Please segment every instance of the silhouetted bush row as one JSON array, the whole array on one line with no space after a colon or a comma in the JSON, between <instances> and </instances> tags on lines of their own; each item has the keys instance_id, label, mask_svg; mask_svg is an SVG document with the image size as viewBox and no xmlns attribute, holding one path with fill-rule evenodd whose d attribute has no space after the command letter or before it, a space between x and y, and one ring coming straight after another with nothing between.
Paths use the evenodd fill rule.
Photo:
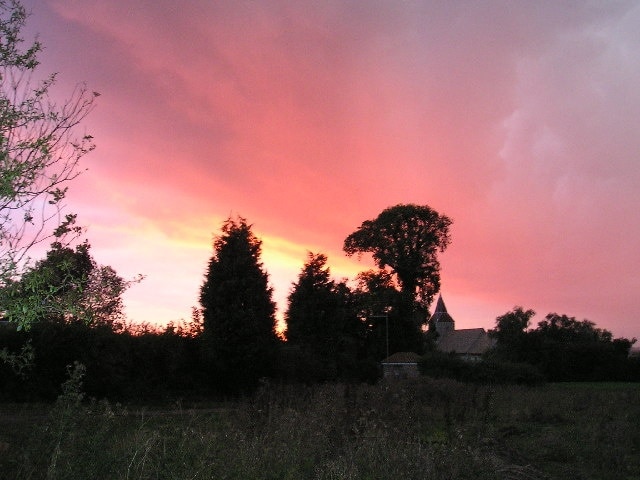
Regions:
<instances>
[{"instance_id":1,"label":"silhouetted bush row","mask_svg":"<svg viewBox=\"0 0 640 480\"><path fill-rule=\"evenodd\" d=\"M108 328L97 327L93 328L80 324L39 323L27 332L8 327L0 329L0 348L6 347L8 351L17 352L29 341L35 353L33 365L23 376L19 375L6 363L0 362L0 396L17 400L50 400L59 396L61 384L67 379L67 366L77 361L86 367L84 386L87 395L98 398L106 397L116 400L138 399L142 400L159 399L168 396L193 395L207 387L200 363L197 338L184 337L170 332L160 333L145 333L136 335L126 332L117 333Z\"/></svg>"},{"instance_id":2,"label":"silhouetted bush row","mask_svg":"<svg viewBox=\"0 0 640 480\"><path fill-rule=\"evenodd\" d=\"M440 352L429 352L423 356L418 366L421 373L433 378L448 378L460 381L484 384L504 384L537 385L545 383L545 377L534 367L528 364L489 360L474 362L466 361L452 354Z\"/></svg>"},{"instance_id":3,"label":"silhouetted bush row","mask_svg":"<svg viewBox=\"0 0 640 480\"><path fill-rule=\"evenodd\" d=\"M84 390L87 396L122 401L159 401L177 398L209 398L250 392L230 389L228 380L209 359L207 348L201 336L191 337L181 335L171 330L136 334L129 332L116 332L106 327L91 327L81 324L38 323L28 331L16 331L14 326L0 327L0 348L15 353L29 343L34 351L33 365L20 374L7 363L0 361L0 400L53 400L59 395L61 386L68 377L67 366L79 362L85 366ZM342 380L357 382L376 382L380 373L377 361L343 357L335 364L327 365L309 353L280 342L277 357L270 368L276 380L288 383L311 383Z\"/></svg>"},{"instance_id":4,"label":"silhouetted bush row","mask_svg":"<svg viewBox=\"0 0 640 480\"><path fill-rule=\"evenodd\" d=\"M21 371L0 360L0 400L54 400L60 393L61 386L68 377L67 366L79 362L85 366L84 390L87 396L122 401L156 401L184 399L219 398L251 391L228 389L228 382L215 363L210 362L201 336L185 336L171 329L161 332L132 333L127 331L117 333L106 327L91 327L81 324L40 323L27 332L17 330L12 326L0 328L0 348L12 353L18 353L28 344L34 353L32 365ZM500 356L498 350L491 352L480 362L467 362L456 356L435 351L426 353L419 364L421 374L435 378L447 378L478 384L507 384L536 385L549 381L594 381L609 380L640 381L640 358L615 355L603 346L583 345L572 343L547 343L528 360L512 361ZM272 378L279 382L309 384L338 381L358 383L376 383L381 373L379 364L375 359L343 353L330 362L309 350L280 341L277 356L272 365Z\"/></svg>"},{"instance_id":5,"label":"silhouetted bush row","mask_svg":"<svg viewBox=\"0 0 640 480\"><path fill-rule=\"evenodd\" d=\"M636 339L614 338L611 332L599 328L592 322L550 312L535 328L528 328L535 311L516 307L511 311L496 319L496 328L491 333L496 340L496 345L486 358L503 362L524 363L534 366L550 382L579 381L640 381L640 358L629 354Z\"/></svg>"}]
</instances>

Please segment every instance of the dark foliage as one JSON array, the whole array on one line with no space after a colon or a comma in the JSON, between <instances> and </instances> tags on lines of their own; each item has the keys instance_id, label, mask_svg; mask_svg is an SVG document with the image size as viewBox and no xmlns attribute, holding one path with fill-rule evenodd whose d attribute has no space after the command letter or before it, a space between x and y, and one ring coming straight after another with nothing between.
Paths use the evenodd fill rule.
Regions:
<instances>
[{"instance_id":1,"label":"dark foliage","mask_svg":"<svg viewBox=\"0 0 640 480\"><path fill-rule=\"evenodd\" d=\"M544 376L534 367L525 363L515 363L504 361L488 360L476 362L466 361L452 354L434 351L424 355L418 365L420 372L424 375L434 378L448 378L460 381L484 384L503 384L536 385L544 383Z\"/></svg>"},{"instance_id":2,"label":"dark foliage","mask_svg":"<svg viewBox=\"0 0 640 480\"><path fill-rule=\"evenodd\" d=\"M358 229L346 238L344 244L344 251L349 255L366 252L371 253L377 266L382 269L389 267L396 276L402 292L410 299L426 310L440 287L440 265L437 258L438 251L443 252L450 242L449 227L452 222L450 218L437 212L428 206L422 206L410 204L400 204L383 210L375 219L364 221Z\"/></svg>"},{"instance_id":3,"label":"dark foliage","mask_svg":"<svg viewBox=\"0 0 640 480\"><path fill-rule=\"evenodd\" d=\"M331 279L329 269L326 265L327 257L322 254L314 254L309 252L307 260L303 267L301 272L288 297L288 309L285 316L287 325L286 335L288 342L294 345L299 345L316 350L322 356L328 358L335 355L334 349L338 342L338 337L344 323L345 309L346 305L340 291L336 288L336 283Z\"/></svg>"},{"instance_id":4,"label":"dark foliage","mask_svg":"<svg viewBox=\"0 0 640 480\"><path fill-rule=\"evenodd\" d=\"M629 354L635 339L613 338L611 332L596 327L594 323L587 320L580 321L566 315L550 314L540 321L536 329L527 329L535 312L517 307L496 319L496 327L491 333L497 341L496 349L489 356L494 359L525 363L535 366L550 381L601 381L640 380L640 377Z\"/></svg>"},{"instance_id":5,"label":"dark foliage","mask_svg":"<svg viewBox=\"0 0 640 480\"><path fill-rule=\"evenodd\" d=\"M394 352L405 351L422 352L424 345L424 337L412 318L412 311L411 302L406 302L406 296L396 288L391 275L384 270L375 271L371 270L359 274L357 278L358 283L354 293L359 316L365 325L367 355L371 358L380 361Z\"/></svg>"},{"instance_id":6,"label":"dark foliage","mask_svg":"<svg viewBox=\"0 0 640 480\"><path fill-rule=\"evenodd\" d=\"M536 313L532 310L525 310L521 307L517 306L512 310L503 315L496 318L496 328L489 333L495 338L497 343L496 350L500 357L512 361L526 361L524 353L527 349L527 330L530 324L532 318Z\"/></svg>"},{"instance_id":7,"label":"dark foliage","mask_svg":"<svg viewBox=\"0 0 640 480\"><path fill-rule=\"evenodd\" d=\"M42 322L34 325L29 331L18 331L10 326L0 328L0 349L5 348L10 352L19 352L28 341L35 352L33 365L22 372L17 372L4 362L0 362L0 397L6 400L52 400L60 394L60 389L67 376L67 366L79 362L85 366L84 391L90 397L132 401L157 400L186 396L192 397L208 393L203 380L204 372L200 363L198 338L180 336L171 332L134 334L127 332L116 332L104 326L92 327L80 323L66 324Z\"/></svg>"},{"instance_id":8,"label":"dark foliage","mask_svg":"<svg viewBox=\"0 0 640 480\"><path fill-rule=\"evenodd\" d=\"M327 364L317 353L304 349L297 345L286 344L282 346L279 357L278 368L278 378L285 383L290 384L302 383L307 385L339 380L358 383L362 382L369 383L374 383L380 378L381 374L379 363L369 357L361 357L348 353L343 353L338 355L334 364Z\"/></svg>"},{"instance_id":9,"label":"dark foliage","mask_svg":"<svg viewBox=\"0 0 640 480\"><path fill-rule=\"evenodd\" d=\"M146 332L114 331L103 326L94 327L79 323L67 324L42 322L33 325L32 329L19 331L12 325L0 327L0 350L18 354L27 344L35 353L33 363L20 370L0 360L0 401L51 401L61 393L61 388L68 376L68 366L78 362L86 368L83 384L83 393L90 398L129 402L164 402L177 399L193 400L225 398L231 391L220 389L219 384L211 382L210 364L202 356L208 346L202 346L203 337L180 335L172 327L160 332ZM287 383L312 383L336 378L328 376L326 362L306 350L290 345L282 344L271 368L280 381ZM378 362L343 353L338 356L338 377L346 381L375 383L380 375Z\"/></svg>"},{"instance_id":10,"label":"dark foliage","mask_svg":"<svg viewBox=\"0 0 640 480\"><path fill-rule=\"evenodd\" d=\"M314 254L310 252L301 272L288 297L289 305L286 313L287 331L287 346L283 351L282 358L287 368L286 377L305 382L334 380L338 379L371 380L372 360L367 358L366 341L366 324L357 315L356 297L345 283L332 281L329 268L326 266L327 258L324 254Z\"/></svg>"}]
</instances>

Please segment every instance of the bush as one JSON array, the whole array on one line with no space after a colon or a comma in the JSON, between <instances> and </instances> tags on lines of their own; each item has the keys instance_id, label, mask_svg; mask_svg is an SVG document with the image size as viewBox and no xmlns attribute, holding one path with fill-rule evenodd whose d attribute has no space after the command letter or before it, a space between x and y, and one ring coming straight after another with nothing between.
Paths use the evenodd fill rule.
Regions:
<instances>
[{"instance_id":1,"label":"bush","mask_svg":"<svg viewBox=\"0 0 640 480\"><path fill-rule=\"evenodd\" d=\"M5 349L7 357L14 357L29 344L34 351L33 363L20 372L13 366L0 359L0 399L11 400L54 400L60 393L60 386L67 376L66 367L77 361L85 365L84 390L89 397L106 398L119 401L128 400L161 400L171 397L200 394L203 388L204 368L201 363L198 347L198 339L180 336L174 332L133 334L126 332L115 332L105 327L91 327L78 323L68 325L42 322L33 326L29 331L18 331L8 328L0 330L0 350Z\"/></svg>"},{"instance_id":2,"label":"bush","mask_svg":"<svg viewBox=\"0 0 640 480\"><path fill-rule=\"evenodd\" d=\"M455 355L441 352L429 352L423 356L418 365L420 372L424 375L436 378L449 378L465 382L485 384L505 384L538 385L544 383L544 376L533 366L526 364L486 360L478 362L466 361Z\"/></svg>"}]
</instances>

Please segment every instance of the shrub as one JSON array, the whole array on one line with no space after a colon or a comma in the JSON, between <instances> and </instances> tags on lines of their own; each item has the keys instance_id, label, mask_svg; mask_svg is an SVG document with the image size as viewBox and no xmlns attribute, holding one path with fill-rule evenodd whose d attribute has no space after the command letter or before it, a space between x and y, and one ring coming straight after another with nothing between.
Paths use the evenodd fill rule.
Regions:
<instances>
[{"instance_id":1,"label":"shrub","mask_svg":"<svg viewBox=\"0 0 640 480\"><path fill-rule=\"evenodd\" d=\"M429 352L423 356L418 365L420 372L424 375L436 378L449 378L465 382L485 384L507 384L538 385L544 383L544 376L534 367L527 364L490 360L475 362L466 361L455 355L441 352Z\"/></svg>"}]
</instances>

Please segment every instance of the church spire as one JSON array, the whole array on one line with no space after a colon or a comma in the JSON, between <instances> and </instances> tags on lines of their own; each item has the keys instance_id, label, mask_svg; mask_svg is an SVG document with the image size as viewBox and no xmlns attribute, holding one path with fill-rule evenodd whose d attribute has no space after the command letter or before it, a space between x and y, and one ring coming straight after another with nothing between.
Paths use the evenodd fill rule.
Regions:
<instances>
[{"instance_id":1,"label":"church spire","mask_svg":"<svg viewBox=\"0 0 640 480\"><path fill-rule=\"evenodd\" d=\"M439 295L434 313L447 313L447 310L441 295L440 293Z\"/></svg>"},{"instance_id":2,"label":"church spire","mask_svg":"<svg viewBox=\"0 0 640 480\"><path fill-rule=\"evenodd\" d=\"M447 332L455 330L455 324L454 320L449 313L448 313L441 294L440 293L438 299L434 313L431 317L430 321L435 327L437 332L441 335Z\"/></svg>"}]
</instances>

